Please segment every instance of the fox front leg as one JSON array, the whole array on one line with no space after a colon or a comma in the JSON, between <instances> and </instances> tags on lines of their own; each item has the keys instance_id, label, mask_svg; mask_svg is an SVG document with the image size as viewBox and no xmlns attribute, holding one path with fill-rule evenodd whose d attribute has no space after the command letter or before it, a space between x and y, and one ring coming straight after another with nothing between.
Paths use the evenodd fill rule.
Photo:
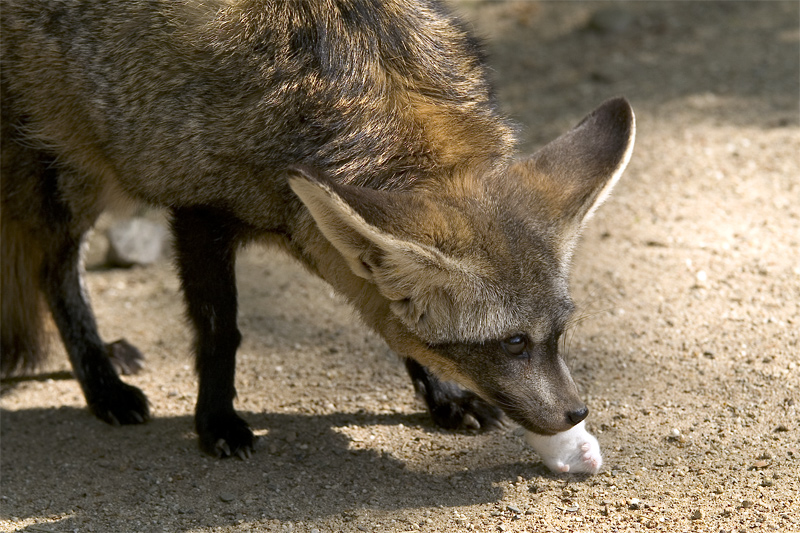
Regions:
<instances>
[{"instance_id":1,"label":"fox front leg","mask_svg":"<svg viewBox=\"0 0 800 533\"><path fill-rule=\"evenodd\" d=\"M406 358L405 362L407 370L417 394L424 399L434 423L438 426L447 429L489 429L501 426L503 422L503 414L500 409L486 402L478 396L471 392L463 389L453 382L440 380L421 364L412 359Z\"/></svg>"},{"instance_id":2,"label":"fox front leg","mask_svg":"<svg viewBox=\"0 0 800 533\"><path fill-rule=\"evenodd\" d=\"M236 414L232 403L236 394L234 384L236 351L241 339L236 321L237 311L237 298L234 269L236 248L240 237L240 224L230 216L211 208L193 207L173 210L173 230L175 235L178 265L189 317L195 331L195 349L199 388L195 419L196 428L203 451L218 457L238 456L242 458L249 457L254 448L255 436L245 421Z\"/></svg>"}]
</instances>

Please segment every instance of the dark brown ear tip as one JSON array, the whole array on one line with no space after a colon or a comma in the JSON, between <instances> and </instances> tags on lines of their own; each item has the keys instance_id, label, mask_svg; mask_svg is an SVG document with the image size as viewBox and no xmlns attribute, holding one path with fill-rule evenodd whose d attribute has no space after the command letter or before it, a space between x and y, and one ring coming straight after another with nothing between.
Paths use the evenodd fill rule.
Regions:
<instances>
[{"instance_id":1,"label":"dark brown ear tip","mask_svg":"<svg viewBox=\"0 0 800 533\"><path fill-rule=\"evenodd\" d=\"M310 168L302 165L292 165L285 168L284 173L289 177L308 177L312 174L309 172Z\"/></svg>"},{"instance_id":2,"label":"dark brown ear tip","mask_svg":"<svg viewBox=\"0 0 800 533\"><path fill-rule=\"evenodd\" d=\"M609 99L602 103L600 107L609 106L630 111L632 110L632 107L628 100L623 96L617 96Z\"/></svg>"},{"instance_id":3,"label":"dark brown ear tip","mask_svg":"<svg viewBox=\"0 0 800 533\"><path fill-rule=\"evenodd\" d=\"M619 96L608 99L599 105L596 111L604 111L614 113L632 114L632 107L629 101L624 96Z\"/></svg>"},{"instance_id":4,"label":"dark brown ear tip","mask_svg":"<svg viewBox=\"0 0 800 533\"><path fill-rule=\"evenodd\" d=\"M602 131L613 134L621 139L631 137L633 133L635 120L632 107L625 97L615 97L604 102L584 118L575 128L575 130L584 130L589 129L597 132Z\"/></svg>"},{"instance_id":5,"label":"dark brown ear tip","mask_svg":"<svg viewBox=\"0 0 800 533\"><path fill-rule=\"evenodd\" d=\"M632 106L626 98L622 97L617 97L604 101L592 114L593 116L598 115L602 115L605 120L616 123L620 125L632 125L634 118L634 114Z\"/></svg>"}]
</instances>

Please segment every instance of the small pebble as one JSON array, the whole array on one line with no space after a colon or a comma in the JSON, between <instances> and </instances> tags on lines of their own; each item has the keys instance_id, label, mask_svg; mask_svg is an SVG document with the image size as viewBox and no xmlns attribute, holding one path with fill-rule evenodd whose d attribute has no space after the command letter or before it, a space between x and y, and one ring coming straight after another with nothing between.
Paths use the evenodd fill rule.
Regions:
<instances>
[{"instance_id":1,"label":"small pebble","mask_svg":"<svg viewBox=\"0 0 800 533\"><path fill-rule=\"evenodd\" d=\"M698 509L698 510L693 511L693 512L690 517L691 520L699 520L703 518L703 514L702 511Z\"/></svg>"},{"instance_id":2,"label":"small pebble","mask_svg":"<svg viewBox=\"0 0 800 533\"><path fill-rule=\"evenodd\" d=\"M228 492L221 492L219 495L220 500L224 502L229 502L234 500L236 496L232 493Z\"/></svg>"},{"instance_id":3,"label":"small pebble","mask_svg":"<svg viewBox=\"0 0 800 533\"><path fill-rule=\"evenodd\" d=\"M628 507L628 509L633 510L637 510L641 509L641 504L640 500L636 498L632 498L629 502Z\"/></svg>"}]
</instances>

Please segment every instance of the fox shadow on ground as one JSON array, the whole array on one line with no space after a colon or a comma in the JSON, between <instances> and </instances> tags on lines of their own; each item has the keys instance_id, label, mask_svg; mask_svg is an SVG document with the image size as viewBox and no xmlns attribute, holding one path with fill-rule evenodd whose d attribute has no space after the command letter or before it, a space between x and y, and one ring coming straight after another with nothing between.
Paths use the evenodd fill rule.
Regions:
<instances>
[{"instance_id":1,"label":"fox shadow on ground","mask_svg":"<svg viewBox=\"0 0 800 533\"><path fill-rule=\"evenodd\" d=\"M366 412L313 415L266 413L241 413L261 436L256 452L249 460L219 460L202 455L197 447L191 416L157 417L142 426L110 427L96 420L85 410L73 406L2 411L3 471L3 495L19 507L41 509L36 518L69 515L64 525L104 510L110 521L118 520L121 530L130 530L129 518L142 518L142 508L152 508L152 516L162 521L171 516L168 527L180 530L262 520L308 520L339 513L347 520L357 520L358 510L384 510L424 508L434 502L443 507L456 507L500 501L504 492L497 484L518 478L553 477L532 453L521 449L520 460L510 463L488 459L483 467L464 469L460 462L486 453L486 442L476 437L474 446L452 451L435 469L442 473L427 473L424 466L409 464L376 447L360 448L339 428L381 426L425 427L437 433L425 414L375 414ZM24 449L31 453L42 458L34 464L24 464L14 451ZM503 438L491 444L505 447L522 445Z\"/></svg>"}]
</instances>

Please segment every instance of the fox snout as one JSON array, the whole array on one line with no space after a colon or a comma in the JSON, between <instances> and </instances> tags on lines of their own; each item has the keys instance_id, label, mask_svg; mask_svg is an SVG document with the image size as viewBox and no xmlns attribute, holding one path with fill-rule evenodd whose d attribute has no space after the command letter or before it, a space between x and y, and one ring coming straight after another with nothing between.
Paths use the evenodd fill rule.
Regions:
<instances>
[{"instance_id":1,"label":"fox snout","mask_svg":"<svg viewBox=\"0 0 800 533\"><path fill-rule=\"evenodd\" d=\"M586 405L582 405L582 406L575 410L568 412L567 415L568 420L574 425L576 425L587 418L589 411L588 407Z\"/></svg>"},{"instance_id":2,"label":"fox snout","mask_svg":"<svg viewBox=\"0 0 800 533\"><path fill-rule=\"evenodd\" d=\"M477 392L499 407L513 420L531 432L544 435L553 435L570 429L587 418L590 410L581 399L568 368L559 354L548 353L532 354L526 361L512 361L508 364L494 364L494 372L487 369L480 377L476 377L478 387L482 390Z\"/></svg>"},{"instance_id":3,"label":"fox snout","mask_svg":"<svg viewBox=\"0 0 800 533\"><path fill-rule=\"evenodd\" d=\"M494 392L481 392L489 401L497 405L513 420L531 432L543 435L551 435L567 431L587 418L590 410L580 398L569 374L552 378L544 378L514 379L513 375L506 377L505 385L487 383L487 386L495 386Z\"/></svg>"},{"instance_id":4,"label":"fox snout","mask_svg":"<svg viewBox=\"0 0 800 533\"><path fill-rule=\"evenodd\" d=\"M569 430L587 418L589 413L588 407L578 399L574 407L566 407L570 410L563 411L564 407L560 402L555 407L540 406L534 410L528 410L523 406L517 407L506 405L504 411L508 415L516 422L529 431L542 435L552 435ZM552 409L552 413L548 412Z\"/></svg>"}]
</instances>

